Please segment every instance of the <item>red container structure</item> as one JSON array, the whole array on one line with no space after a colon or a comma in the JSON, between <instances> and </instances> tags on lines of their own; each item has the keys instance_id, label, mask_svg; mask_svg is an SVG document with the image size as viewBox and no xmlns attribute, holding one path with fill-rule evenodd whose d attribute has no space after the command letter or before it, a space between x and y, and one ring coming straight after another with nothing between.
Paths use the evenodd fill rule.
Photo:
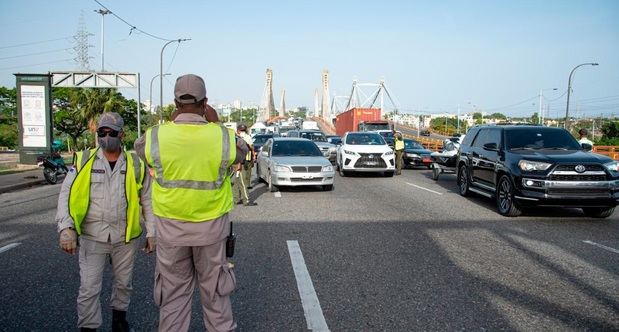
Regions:
<instances>
[{"instance_id":1,"label":"red container structure","mask_svg":"<svg viewBox=\"0 0 619 332\"><path fill-rule=\"evenodd\" d=\"M360 122L374 121L381 121L381 108L354 108L347 111L339 114L336 118L335 126L337 135L342 136L347 132L352 131L358 131L358 127Z\"/></svg>"}]
</instances>

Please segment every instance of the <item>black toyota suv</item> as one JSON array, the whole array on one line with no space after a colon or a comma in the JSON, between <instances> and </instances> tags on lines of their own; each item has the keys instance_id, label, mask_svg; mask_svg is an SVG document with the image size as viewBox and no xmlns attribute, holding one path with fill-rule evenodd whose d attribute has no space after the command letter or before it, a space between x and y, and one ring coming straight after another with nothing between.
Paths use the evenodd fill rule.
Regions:
<instances>
[{"instance_id":1,"label":"black toyota suv","mask_svg":"<svg viewBox=\"0 0 619 332\"><path fill-rule=\"evenodd\" d=\"M466 135L459 149L457 165L457 182L460 194L466 196L473 192L496 200L499 213L506 216L519 216L523 207L531 206L553 206L582 208L586 216L601 218L610 217L619 201L619 163L607 157L586 151L566 129L529 125L484 125L471 128Z\"/></svg>"}]
</instances>

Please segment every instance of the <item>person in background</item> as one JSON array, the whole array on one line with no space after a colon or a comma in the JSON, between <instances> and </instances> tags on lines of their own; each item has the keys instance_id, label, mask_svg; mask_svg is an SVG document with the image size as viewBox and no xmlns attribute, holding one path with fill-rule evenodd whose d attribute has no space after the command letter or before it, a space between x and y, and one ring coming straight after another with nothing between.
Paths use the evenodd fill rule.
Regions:
<instances>
[{"instance_id":1,"label":"person in background","mask_svg":"<svg viewBox=\"0 0 619 332\"><path fill-rule=\"evenodd\" d=\"M61 249L72 255L79 252L80 285L77 301L78 327L83 331L95 331L102 323L100 296L104 268L109 255L111 260L113 279L111 300L112 314L112 332L130 331L126 316L132 290L132 276L138 239L142 233L139 217L144 216L147 233L146 253L154 251L156 246L155 239L154 217L152 213L150 198L151 181L141 160L133 153L128 153L122 150L121 143L123 136L123 120L118 113L104 113L100 118L97 129L97 137L99 148L77 152L75 156L75 164L70 170L64 181L59 195L56 219L60 236L59 242Z\"/></svg>"},{"instance_id":2,"label":"person in background","mask_svg":"<svg viewBox=\"0 0 619 332\"><path fill-rule=\"evenodd\" d=\"M590 140L587 138L588 134L588 130L584 128L583 128L579 130L579 142L581 145L584 144L591 145L589 146L593 147L594 143Z\"/></svg>"},{"instance_id":3,"label":"person in background","mask_svg":"<svg viewBox=\"0 0 619 332\"><path fill-rule=\"evenodd\" d=\"M393 129L394 139L395 162L396 164L396 175L401 175L401 170L403 166L403 155L405 147L405 146L401 133L397 132Z\"/></svg>"}]
</instances>

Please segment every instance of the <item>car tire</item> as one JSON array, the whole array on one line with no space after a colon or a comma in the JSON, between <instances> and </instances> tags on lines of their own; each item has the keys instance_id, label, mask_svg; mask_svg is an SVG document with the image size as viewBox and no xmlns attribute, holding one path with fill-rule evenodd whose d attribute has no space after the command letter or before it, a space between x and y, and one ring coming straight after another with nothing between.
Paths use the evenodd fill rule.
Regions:
<instances>
[{"instance_id":1,"label":"car tire","mask_svg":"<svg viewBox=\"0 0 619 332\"><path fill-rule=\"evenodd\" d=\"M514 192L513 185L511 181L507 175L503 175L499 180L497 187L496 200L499 213L504 216L513 217L519 216L522 212L514 198Z\"/></svg>"},{"instance_id":2,"label":"car tire","mask_svg":"<svg viewBox=\"0 0 619 332\"><path fill-rule=\"evenodd\" d=\"M437 167L432 167L432 178L434 181L438 181L440 173L441 173L441 169Z\"/></svg>"},{"instance_id":3,"label":"car tire","mask_svg":"<svg viewBox=\"0 0 619 332\"><path fill-rule=\"evenodd\" d=\"M615 209L615 207L590 207L588 208L582 208L583 211L586 216L594 218L606 218L612 215Z\"/></svg>"},{"instance_id":4,"label":"car tire","mask_svg":"<svg viewBox=\"0 0 619 332\"><path fill-rule=\"evenodd\" d=\"M267 183L260 175L260 169L257 163L256 166L256 173L257 179L259 183Z\"/></svg>"},{"instance_id":5,"label":"car tire","mask_svg":"<svg viewBox=\"0 0 619 332\"><path fill-rule=\"evenodd\" d=\"M466 165L461 165L458 171L458 174L457 183L459 190L459 194L462 196L468 196L470 195L469 184L469 180L468 169Z\"/></svg>"},{"instance_id":6,"label":"car tire","mask_svg":"<svg viewBox=\"0 0 619 332\"><path fill-rule=\"evenodd\" d=\"M272 177L270 171L268 174L267 185L268 183L268 188L270 192L274 192L278 191L278 190L277 186L273 185L272 181Z\"/></svg>"},{"instance_id":7,"label":"car tire","mask_svg":"<svg viewBox=\"0 0 619 332\"><path fill-rule=\"evenodd\" d=\"M343 168L342 167L338 165L338 170L339 174L341 177L345 177L347 176L347 172L343 170Z\"/></svg>"},{"instance_id":8,"label":"car tire","mask_svg":"<svg viewBox=\"0 0 619 332\"><path fill-rule=\"evenodd\" d=\"M332 184L330 185L323 185L322 188L323 191L332 191L334 187L334 185Z\"/></svg>"},{"instance_id":9,"label":"car tire","mask_svg":"<svg viewBox=\"0 0 619 332\"><path fill-rule=\"evenodd\" d=\"M384 176L387 177L392 177L394 176L394 172L392 171L388 171L390 172L384 172Z\"/></svg>"}]
</instances>

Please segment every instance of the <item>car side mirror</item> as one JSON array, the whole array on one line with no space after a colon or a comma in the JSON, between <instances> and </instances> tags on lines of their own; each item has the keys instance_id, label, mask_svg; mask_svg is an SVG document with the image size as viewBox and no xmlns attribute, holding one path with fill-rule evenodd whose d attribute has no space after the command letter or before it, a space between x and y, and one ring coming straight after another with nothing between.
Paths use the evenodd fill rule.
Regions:
<instances>
[{"instance_id":1,"label":"car side mirror","mask_svg":"<svg viewBox=\"0 0 619 332\"><path fill-rule=\"evenodd\" d=\"M590 144L585 143L581 143L581 146L584 151L590 152L592 150L593 146Z\"/></svg>"},{"instance_id":2,"label":"car side mirror","mask_svg":"<svg viewBox=\"0 0 619 332\"><path fill-rule=\"evenodd\" d=\"M485 150L492 151L498 151L497 143L487 143L483 145L483 149Z\"/></svg>"}]
</instances>

